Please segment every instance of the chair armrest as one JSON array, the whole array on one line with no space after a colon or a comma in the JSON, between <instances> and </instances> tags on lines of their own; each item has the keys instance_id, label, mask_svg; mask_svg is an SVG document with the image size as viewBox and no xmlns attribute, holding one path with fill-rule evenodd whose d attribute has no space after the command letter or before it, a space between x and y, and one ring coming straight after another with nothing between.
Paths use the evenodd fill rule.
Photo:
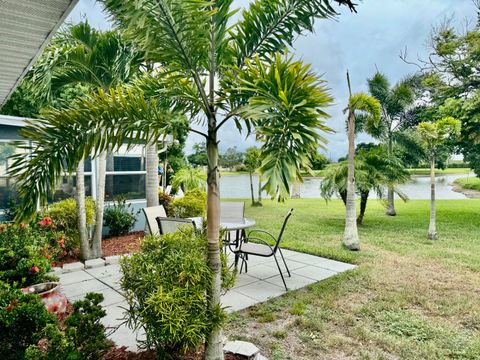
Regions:
<instances>
[{"instance_id":1,"label":"chair armrest","mask_svg":"<svg viewBox=\"0 0 480 360\"><path fill-rule=\"evenodd\" d=\"M274 235L273 235L267 231L259 229L251 229L253 230L249 231L246 237L247 238L249 238L251 233L260 233L265 234L271 237L273 241L277 242L275 241L277 240Z\"/></svg>"}]
</instances>

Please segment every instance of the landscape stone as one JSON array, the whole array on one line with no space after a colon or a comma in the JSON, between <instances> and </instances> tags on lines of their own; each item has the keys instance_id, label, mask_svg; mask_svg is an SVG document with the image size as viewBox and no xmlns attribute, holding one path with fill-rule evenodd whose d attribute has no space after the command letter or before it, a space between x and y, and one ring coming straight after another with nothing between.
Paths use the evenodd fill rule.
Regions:
<instances>
[{"instance_id":1,"label":"landscape stone","mask_svg":"<svg viewBox=\"0 0 480 360\"><path fill-rule=\"evenodd\" d=\"M252 358L258 354L259 353L259 349L253 344L249 342L241 341L236 340L236 341L228 341L224 347L224 352L235 354L243 356L247 358Z\"/></svg>"},{"instance_id":2,"label":"landscape stone","mask_svg":"<svg viewBox=\"0 0 480 360\"><path fill-rule=\"evenodd\" d=\"M68 273L76 271L79 271L84 269L84 264L80 262L73 262L75 263L71 263L63 265L63 268L62 273Z\"/></svg>"}]
</instances>

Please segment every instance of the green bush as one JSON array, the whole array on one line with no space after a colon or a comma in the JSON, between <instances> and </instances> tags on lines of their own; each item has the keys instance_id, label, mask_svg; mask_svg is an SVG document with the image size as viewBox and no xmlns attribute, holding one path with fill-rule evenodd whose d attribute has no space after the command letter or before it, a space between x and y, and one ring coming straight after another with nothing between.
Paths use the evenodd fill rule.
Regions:
<instances>
[{"instance_id":1,"label":"green bush","mask_svg":"<svg viewBox=\"0 0 480 360\"><path fill-rule=\"evenodd\" d=\"M50 217L56 226L65 233L65 249L69 252L79 247L79 243L80 239L79 234L78 227L77 204L75 198L69 198L49 205L48 209L44 212L44 216ZM86 225L93 225L95 222L95 202L92 198L88 197L85 199L86 221Z\"/></svg>"},{"instance_id":2,"label":"green bush","mask_svg":"<svg viewBox=\"0 0 480 360\"><path fill-rule=\"evenodd\" d=\"M0 225L0 281L8 282L11 286L15 283L19 286L26 286L51 279L47 274L51 269L51 262L62 255L64 250L62 248L63 238L61 233L52 228L50 218L45 218L36 224L26 225Z\"/></svg>"},{"instance_id":3,"label":"green bush","mask_svg":"<svg viewBox=\"0 0 480 360\"><path fill-rule=\"evenodd\" d=\"M101 324L100 320L106 313L99 304L103 299L103 294L88 293L84 300L77 301L73 305L73 313L66 318L64 330L55 324L51 324L46 327L43 334L45 341L41 346L33 345L28 348L26 355L26 360L101 360L111 345L105 335L105 327Z\"/></svg>"},{"instance_id":4,"label":"green bush","mask_svg":"<svg viewBox=\"0 0 480 360\"><path fill-rule=\"evenodd\" d=\"M16 289L5 283L0 282L0 359L5 360L9 360L24 359L26 349L31 345L36 345L42 336L43 329L49 324L54 323L55 319L47 310L37 295L29 294L24 294L21 290Z\"/></svg>"},{"instance_id":5,"label":"green bush","mask_svg":"<svg viewBox=\"0 0 480 360\"><path fill-rule=\"evenodd\" d=\"M136 328L144 328L146 335L146 342L139 344L146 348L156 348L160 355L177 354L199 346L205 339L212 329L220 325L224 319L224 311L219 308L212 310L208 308L206 291L212 279L212 273L207 260L208 245L204 235L197 235L193 230L181 230L177 232L157 237L146 237L142 243L140 252L121 260L122 277L121 286L125 292L129 308L126 319ZM232 283L232 275L227 270L225 257L222 255L222 275L224 287Z\"/></svg>"},{"instance_id":6,"label":"green bush","mask_svg":"<svg viewBox=\"0 0 480 360\"><path fill-rule=\"evenodd\" d=\"M164 208L166 212L167 216L172 216L174 215L170 214L171 210L171 203L173 202L174 198L171 196L165 193L164 193L162 189L159 189L159 205L162 205Z\"/></svg>"},{"instance_id":7,"label":"green bush","mask_svg":"<svg viewBox=\"0 0 480 360\"><path fill-rule=\"evenodd\" d=\"M130 232L134 225L136 221L136 215L135 211L131 208L131 204L126 205L126 200L120 198L109 208L105 209L104 214L104 221L105 225L109 227L109 235L114 236L126 235Z\"/></svg>"},{"instance_id":8,"label":"green bush","mask_svg":"<svg viewBox=\"0 0 480 360\"><path fill-rule=\"evenodd\" d=\"M206 193L199 189L194 189L186 192L184 197L174 200L170 207L170 211L172 216L181 218L194 217L201 217L205 216L206 208Z\"/></svg>"}]
</instances>

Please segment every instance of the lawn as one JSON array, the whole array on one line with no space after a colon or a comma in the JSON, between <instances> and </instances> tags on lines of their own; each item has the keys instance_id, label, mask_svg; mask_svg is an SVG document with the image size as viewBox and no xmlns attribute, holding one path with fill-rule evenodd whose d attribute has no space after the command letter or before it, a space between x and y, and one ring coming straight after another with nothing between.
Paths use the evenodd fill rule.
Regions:
<instances>
[{"instance_id":1,"label":"lawn","mask_svg":"<svg viewBox=\"0 0 480 360\"><path fill-rule=\"evenodd\" d=\"M260 208L247 207L247 216L257 219L257 226L275 232L279 230L283 216L291 206L296 210L286 231L284 247L358 264L359 268L232 316L227 327L228 336L250 340L261 346L271 359L446 359L454 358L480 359L480 200L438 201L438 228L440 240L431 243L427 238L429 201L413 201L397 204L398 217L386 217L381 202L372 201L367 210L364 226L360 228L362 251L353 254L340 246L344 224L344 207L340 201L325 202L317 199L299 199L280 204L268 201Z\"/></svg>"},{"instance_id":2,"label":"lawn","mask_svg":"<svg viewBox=\"0 0 480 360\"><path fill-rule=\"evenodd\" d=\"M465 189L480 191L480 178L476 177L468 177L466 178L460 178L454 181L454 182L460 186Z\"/></svg>"},{"instance_id":3,"label":"lawn","mask_svg":"<svg viewBox=\"0 0 480 360\"><path fill-rule=\"evenodd\" d=\"M436 174L440 175L443 174L469 174L472 170L469 168L448 168L444 169L435 169ZM428 168L416 168L407 170L413 175L429 175L430 173L430 169Z\"/></svg>"}]
</instances>

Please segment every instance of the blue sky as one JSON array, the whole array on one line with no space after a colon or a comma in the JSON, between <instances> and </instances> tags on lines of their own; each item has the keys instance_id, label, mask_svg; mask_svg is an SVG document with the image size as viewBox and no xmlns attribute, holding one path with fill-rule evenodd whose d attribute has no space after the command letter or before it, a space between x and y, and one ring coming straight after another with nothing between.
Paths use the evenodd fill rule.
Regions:
<instances>
[{"instance_id":1,"label":"blue sky","mask_svg":"<svg viewBox=\"0 0 480 360\"><path fill-rule=\"evenodd\" d=\"M345 130L345 118L342 112L348 97L345 74L348 68L351 76L353 91L366 91L366 78L373 74L377 68L395 82L412 72L416 69L402 62L398 55L406 46L411 57L424 56L428 53L427 45L432 26L441 23L445 18L454 16L454 24L461 29L467 19L473 22L476 18L476 12L471 0L359 0L358 14L352 14L343 7L337 20L316 21L315 33L301 37L296 41L293 52L295 56L312 65L315 71L326 80L336 103L326 111L332 116L326 123L337 132L326 136L329 141L325 154L334 160L346 153L347 145ZM80 0L67 20L77 22L85 18L94 26L101 29L108 29L110 25L100 5L93 0ZM233 145L242 150L255 143L253 139L246 139L239 134L232 123L221 129L220 140L220 148L222 152ZM195 142L201 141L201 137L190 136L187 142L187 153ZM248 0L238 0L234 3L239 7L248 4ZM358 141L369 141L368 136L360 135Z\"/></svg>"}]
</instances>

